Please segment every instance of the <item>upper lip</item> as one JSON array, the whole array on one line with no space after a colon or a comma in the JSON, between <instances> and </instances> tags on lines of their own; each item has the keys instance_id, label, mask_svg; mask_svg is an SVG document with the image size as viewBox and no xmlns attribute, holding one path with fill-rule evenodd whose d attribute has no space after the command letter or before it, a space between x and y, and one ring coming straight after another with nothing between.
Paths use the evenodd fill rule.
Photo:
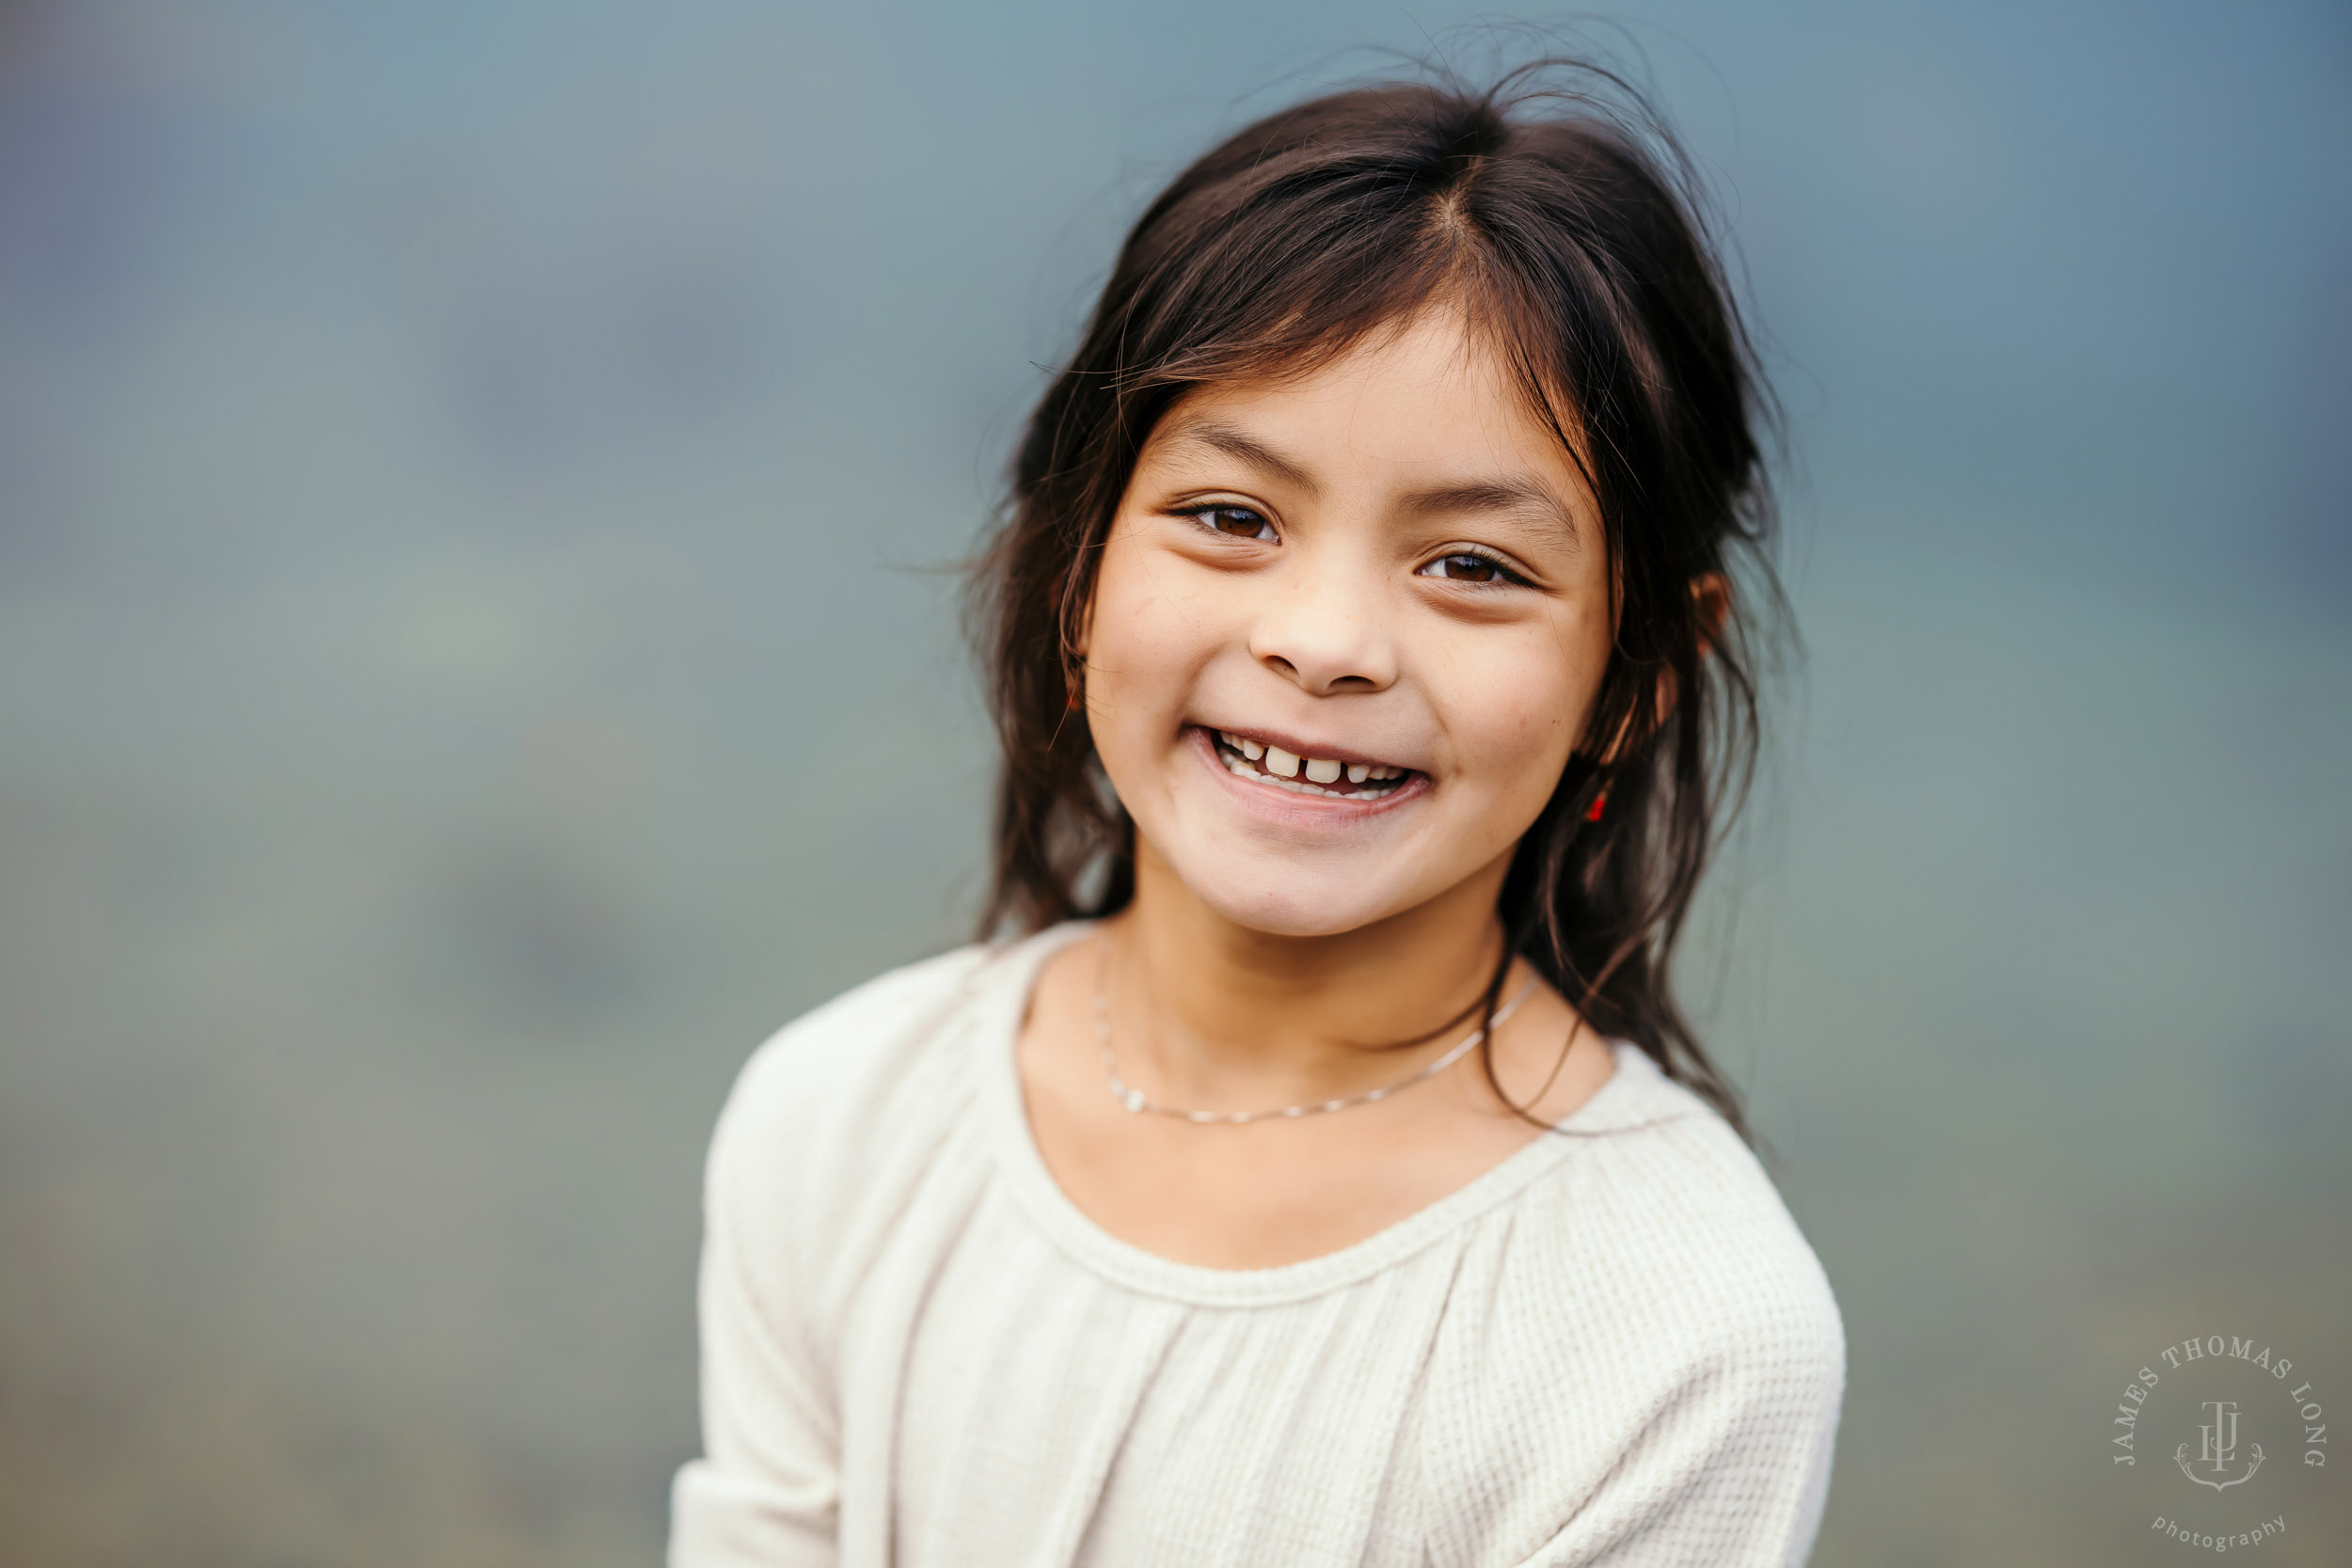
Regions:
<instances>
[{"instance_id":1,"label":"upper lip","mask_svg":"<svg viewBox=\"0 0 2352 1568\"><path fill-rule=\"evenodd\" d=\"M1202 723L1200 727L1214 739L1227 734L1246 737L1270 747L1276 747L1304 759L1336 760L1342 764L1396 768L1418 771L1408 765L1343 745L1305 739L1293 734L1262 728L1225 724Z\"/></svg>"}]
</instances>

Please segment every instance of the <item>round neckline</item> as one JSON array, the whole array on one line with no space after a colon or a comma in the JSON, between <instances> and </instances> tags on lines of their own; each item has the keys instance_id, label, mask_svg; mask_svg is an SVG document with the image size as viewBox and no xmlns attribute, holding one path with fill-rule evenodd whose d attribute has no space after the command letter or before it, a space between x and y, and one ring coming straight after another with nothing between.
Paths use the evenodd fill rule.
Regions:
<instances>
[{"instance_id":1,"label":"round neckline","mask_svg":"<svg viewBox=\"0 0 2352 1568\"><path fill-rule=\"evenodd\" d=\"M1021 1206L1058 1248L1090 1272L1136 1292L1203 1306L1271 1306L1298 1301L1360 1281L1417 1254L1527 1187L1585 1145L1582 1138L1556 1134L1603 1132L1642 1123L1641 1103L1666 1079L1640 1048L1610 1039L1614 1070L1571 1115L1454 1190L1359 1242L1317 1257L1263 1268L1224 1269L1169 1259L1110 1234L1080 1210L1053 1177L1037 1147L1019 1075L1016 1045L1036 979L1047 957L1092 929L1093 921L1072 921L996 949L975 978L981 988L973 1018L980 1055L982 1112L990 1142Z\"/></svg>"}]
</instances>

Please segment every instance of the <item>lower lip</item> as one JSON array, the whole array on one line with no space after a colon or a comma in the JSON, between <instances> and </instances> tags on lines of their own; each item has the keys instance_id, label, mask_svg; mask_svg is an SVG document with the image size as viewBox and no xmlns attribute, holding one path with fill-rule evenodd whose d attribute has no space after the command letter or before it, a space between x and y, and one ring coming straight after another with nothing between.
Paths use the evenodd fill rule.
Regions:
<instances>
[{"instance_id":1,"label":"lower lip","mask_svg":"<svg viewBox=\"0 0 2352 1568\"><path fill-rule=\"evenodd\" d=\"M1317 827L1349 825L1380 816L1427 794L1431 786L1427 774L1415 770L1405 782L1375 800L1357 800L1332 795L1308 795L1239 777L1227 767L1215 737L1205 729L1194 725L1187 731L1190 743L1212 772L1248 809L1283 823Z\"/></svg>"}]
</instances>

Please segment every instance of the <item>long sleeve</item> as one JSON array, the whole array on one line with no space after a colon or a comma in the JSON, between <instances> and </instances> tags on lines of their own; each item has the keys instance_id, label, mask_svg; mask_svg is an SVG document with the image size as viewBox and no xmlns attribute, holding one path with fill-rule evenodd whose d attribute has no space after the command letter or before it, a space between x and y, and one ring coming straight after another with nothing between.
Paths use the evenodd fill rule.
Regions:
<instances>
[{"instance_id":1,"label":"long sleeve","mask_svg":"<svg viewBox=\"0 0 2352 1568\"><path fill-rule=\"evenodd\" d=\"M832 1397L797 1310L789 1185L771 1179L776 1142L741 1115L739 1096L714 1135L706 1180L705 1238L698 1290L705 1456L682 1467L674 1483L669 1568L833 1568L837 1560L836 1528L839 1497L838 1425Z\"/></svg>"},{"instance_id":2,"label":"long sleeve","mask_svg":"<svg viewBox=\"0 0 2352 1568\"><path fill-rule=\"evenodd\" d=\"M1519 1568L1659 1568L1704 1561L1712 1568L1798 1568L1809 1555L1826 1499L1844 1380L1843 1331L1833 1314L1783 1320L1677 1392L1629 1451L1598 1497Z\"/></svg>"}]
</instances>

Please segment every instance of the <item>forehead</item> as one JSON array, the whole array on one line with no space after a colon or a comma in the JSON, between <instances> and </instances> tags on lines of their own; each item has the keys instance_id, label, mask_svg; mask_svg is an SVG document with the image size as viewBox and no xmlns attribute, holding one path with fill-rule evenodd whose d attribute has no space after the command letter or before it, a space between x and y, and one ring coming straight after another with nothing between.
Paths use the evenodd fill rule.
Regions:
<instances>
[{"instance_id":1,"label":"forehead","mask_svg":"<svg viewBox=\"0 0 2352 1568\"><path fill-rule=\"evenodd\" d=\"M1145 458L1246 457L1234 435L1303 468L1343 468L1360 480L1379 474L1452 477L1504 474L1560 486L1565 498L1585 491L1581 467L1567 443L1574 434L1553 424L1488 336L1474 330L1459 308L1437 305L1377 330L1327 359L1283 372L1204 384L1190 390L1158 421L1145 449ZM1285 476L1326 480L1323 473Z\"/></svg>"}]
</instances>

